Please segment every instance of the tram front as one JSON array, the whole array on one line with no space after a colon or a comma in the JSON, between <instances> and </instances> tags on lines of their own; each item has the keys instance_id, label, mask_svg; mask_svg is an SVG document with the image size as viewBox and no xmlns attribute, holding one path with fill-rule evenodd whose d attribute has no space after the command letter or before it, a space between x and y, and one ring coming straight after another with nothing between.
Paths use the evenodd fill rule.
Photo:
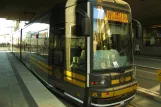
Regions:
<instances>
[{"instance_id":1,"label":"tram front","mask_svg":"<svg viewBox=\"0 0 161 107\"><path fill-rule=\"evenodd\" d=\"M92 29L93 35L91 40L93 45L90 47L94 47L91 50L91 61L90 59L91 64L90 68L91 68L89 81L89 85L92 99L91 100L91 105L99 107L112 106L119 105L123 105L127 104L130 100L134 98L136 92L137 84L133 67L133 63L132 42L132 19L130 11L132 11L128 8L124 8L120 6L120 5L115 3L111 4L107 4L102 2L101 4L97 4L92 6L92 18L91 19L93 23L92 25Z\"/></svg>"}]
</instances>

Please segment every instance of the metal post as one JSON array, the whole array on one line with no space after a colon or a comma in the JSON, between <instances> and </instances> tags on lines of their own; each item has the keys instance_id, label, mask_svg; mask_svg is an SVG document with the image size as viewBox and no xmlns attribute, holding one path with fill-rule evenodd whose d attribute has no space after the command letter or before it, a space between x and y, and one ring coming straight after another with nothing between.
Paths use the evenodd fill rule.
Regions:
<instances>
[{"instance_id":1,"label":"metal post","mask_svg":"<svg viewBox=\"0 0 161 107\"><path fill-rule=\"evenodd\" d=\"M86 87L85 91L84 100L83 107L90 107L91 106L91 102L90 91L89 87Z\"/></svg>"},{"instance_id":2,"label":"metal post","mask_svg":"<svg viewBox=\"0 0 161 107\"><path fill-rule=\"evenodd\" d=\"M86 81L85 91L84 94L85 92L84 96L84 100L83 107L90 107L91 103L91 97L89 85L89 81L90 69L90 37L87 37L87 68Z\"/></svg>"},{"instance_id":3,"label":"metal post","mask_svg":"<svg viewBox=\"0 0 161 107\"><path fill-rule=\"evenodd\" d=\"M90 95L91 91L90 93L89 82L89 78L91 65L90 64L90 59L91 55L90 57L91 49L91 44L92 44L90 40L92 39L89 37L87 37L87 69L86 82L85 91L84 100L83 107L90 107L91 105L91 93ZM90 2L87 2L87 12L89 19L91 15L90 11L91 9L90 6L91 8L90 3Z\"/></svg>"}]
</instances>

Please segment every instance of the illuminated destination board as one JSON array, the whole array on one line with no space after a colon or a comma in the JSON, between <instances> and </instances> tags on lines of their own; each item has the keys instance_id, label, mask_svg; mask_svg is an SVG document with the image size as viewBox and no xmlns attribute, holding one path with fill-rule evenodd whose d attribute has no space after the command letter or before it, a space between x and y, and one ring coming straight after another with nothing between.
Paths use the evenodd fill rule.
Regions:
<instances>
[{"instance_id":1,"label":"illuminated destination board","mask_svg":"<svg viewBox=\"0 0 161 107\"><path fill-rule=\"evenodd\" d=\"M126 13L115 11L103 9L102 7L95 7L94 10L94 19L103 19L111 21L121 22L124 23L128 23L128 15Z\"/></svg>"},{"instance_id":2,"label":"illuminated destination board","mask_svg":"<svg viewBox=\"0 0 161 107\"><path fill-rule=\"evenodd\" d=\"M115 21L119 22L128 23L128 15L124 13L111 11L109 10L106 11L106 16L109 21Z\"/></svg>"}]
</instances>

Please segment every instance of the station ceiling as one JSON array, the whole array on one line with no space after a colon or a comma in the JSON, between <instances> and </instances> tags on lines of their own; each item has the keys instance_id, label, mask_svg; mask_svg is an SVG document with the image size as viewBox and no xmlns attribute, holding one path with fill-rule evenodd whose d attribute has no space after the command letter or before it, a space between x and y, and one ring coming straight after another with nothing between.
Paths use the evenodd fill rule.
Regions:
<instances>
[{"instance_id":1,"label":"station ceiling","mask_svg":"<svg viewBox=\"0 0 161 107\"><path fill-rule=\"evenodd\" d=\"M131 7L132 11L132 14L133 18L134 18L140 21L142 25L160 24L161 24L161 0L123 0L127 2L128 2Z\"/></svg>"},{"instance_id":2,"label":"station ceiling","mask_svg":"<svg viewBox=\"0 0 161 107\"><path fill-rule=\"evenodd\" d=\"M9 20L22 20L24 21L33 20L31 19L37 16L49 8L53 6L53 4L54 4L59 1L63 1L61 0L1 0L0 5L0 16L1 18L5 18Z\"/></svg>"},{"instance_id":3,"label":"station ceiling","mask_svg":"<svg viewBox=\"0 0 161 107\"><path fill-rule=\"evenodd\" d=\"M56 2L59 2L63 0L1 0L0 5L0 16L1 18L5 18L9 20L30 20L35 17L42 12L53 6ZM134 18L140 21L142 25L160 24L161 22L161 0L123 0L130 4L132 10L132 14L133 18Z\"/></svg>"}]
</instances>

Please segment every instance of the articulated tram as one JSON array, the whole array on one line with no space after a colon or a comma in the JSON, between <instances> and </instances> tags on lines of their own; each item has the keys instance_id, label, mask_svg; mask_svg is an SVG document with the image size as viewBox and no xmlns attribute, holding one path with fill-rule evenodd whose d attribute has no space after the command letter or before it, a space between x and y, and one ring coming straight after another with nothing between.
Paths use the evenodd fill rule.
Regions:
<instances>
[{"instance_id":1,"label":"articulated tram","mask_svg":"<svg viewBox=\"0 0 161 107\"><path fill-rule=\"evenodd\" d=\"M136 91L137 87L137 83L135 78L135 74L133 66L133 57L132 48L133 44L132 29L132 21L131 10L128 4L121 0L69 0L60 2L53 6L53 7L50 11L36 19L32 21L27 25L23 28L14 33L12 39L12 44L9 48L13 53L16 56L30 69L40 78L55 91L74 102L79 106L82 106L84 102L86 97L90 98L90 105L97 107L104 107L120 105L124 105L134 98Z\"/></svg>"}]
</instances>

